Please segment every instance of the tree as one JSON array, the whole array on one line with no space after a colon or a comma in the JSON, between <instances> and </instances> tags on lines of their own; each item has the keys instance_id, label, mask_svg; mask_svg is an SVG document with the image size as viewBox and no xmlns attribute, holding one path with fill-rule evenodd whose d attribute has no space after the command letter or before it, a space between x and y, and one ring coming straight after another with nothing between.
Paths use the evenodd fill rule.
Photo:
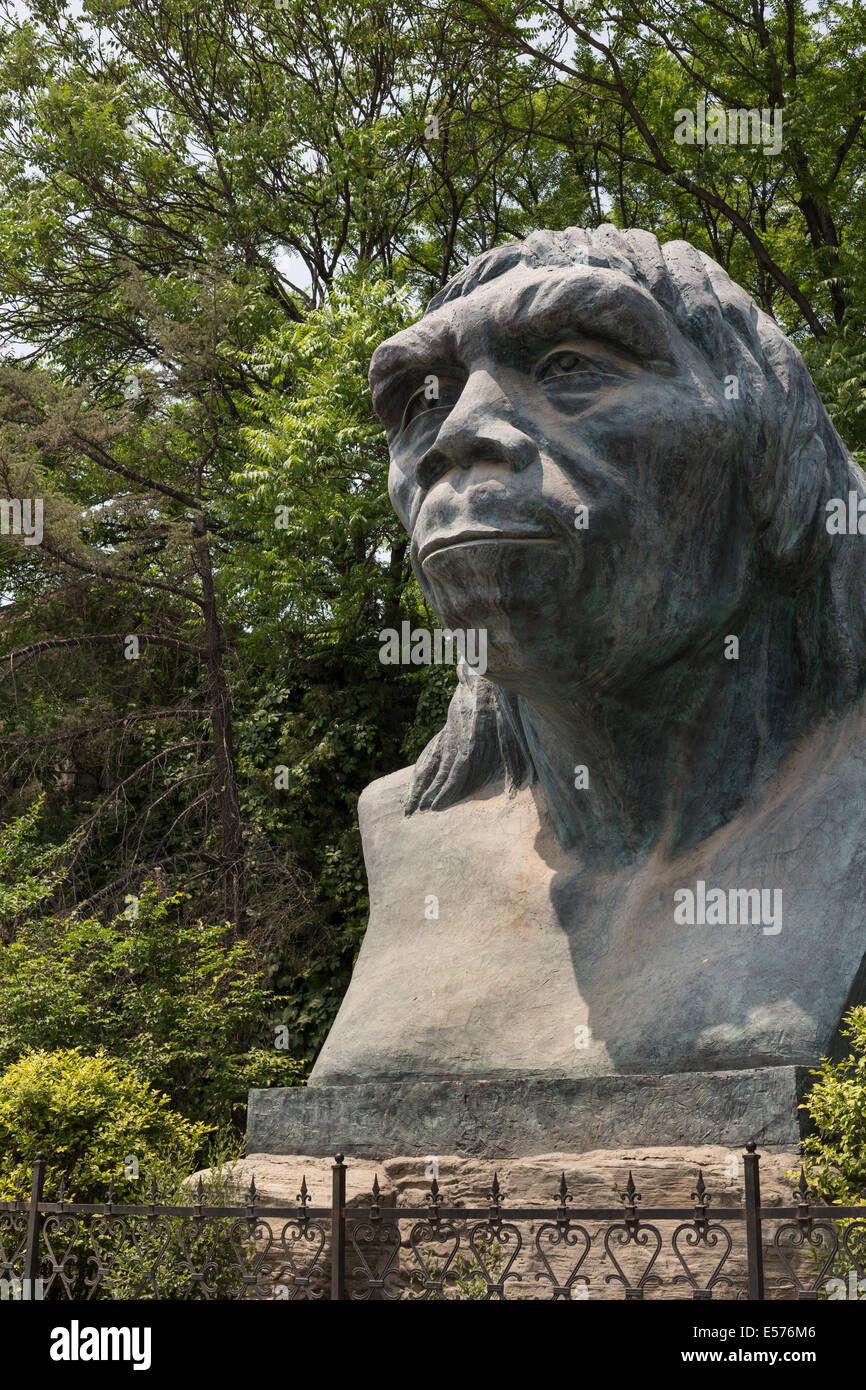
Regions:
<instances>
[{"instance_id":1,"label":"tree","mask_svg":"<svg viewBox=\"0 0 866 1390\"><path fill-rule=\"evenodd\" d=\"M240 928L249 918L252 871L254 925L273 915L261 895L287 893L295 925L310 913L292 849L267 840L256 794L239 786L236 749L238 708L267 678L260 668L248 682L240 647L259 656L275 610L258 583L254 523L233 505L231 480L243 471L238 425L253 410L279 415L279 400L264 401L256 360L325 296L345 265L399 272L427 292L491 237L523 228L512 188L535 189L527 153L508 133L480 138L472 116L477 85L466 46L448 23L406 6L284 5L265 14L242 4L195 11L175 3L91 3L80 18L60 2L9 12L0 73L5 119L0 145L0 334L19 345L2 378L0 475L8 498L45 496L46 535L39 549L3 547L8 604L2 616L13 726L5 745L7 795L49 786L49 827L56 838L83 827L66 891L85 908L115 905L138 875L159 868L203 887L222 882L224 908ZM385 562L370 548L359 565L360 516L347 553L333 516L327 537L335 549L326 604L347 612L368 580L367 617L376 609L380 570L387 571L392 615L410 582L402 539ZM288 635L299 667L321 652L303 624ZM339 480L318 478L317 516L326 515ZM303 264L309 284L293 284L284 268L285 252ZM127 635L139 639L139 666L119 666ZM292 389L286 375L269 383L272 397ZM354 593L344 604L334 592L344 581Z\"/></svg>"},{"instance_id":2,"label":"tree","mask_svg":"<svg viewBox=\"0 0 866 1390\"><path fill-rule=\"evenodd\" d=\"M193 736L152 752L111 784L92 813L74 854L78 860L132 785L168 761L172 770L156 802L172 799L181 804L172 827L192 815L200 826L200 846L158 858L160 868L182 861L191 868L220 874L226 911L241 928L246 906L245 851L235 763L225 637L220 616L214 553L225 541L220 511L232 468L236 413L227 376L239 346L231 338L239 319L236 290L212 273L183 281L167 276L159 293L131 268L123 301L148 337L150 367L132 374L133 392L109 382L76 383L36 366L0 368L0 466L8 497L43 495L44 531L40 546L29 549L24 537L11 564L35 570L25 612L6 615L7 681L30 660L66 662L69 652L93 646L115 669L161 648L184 655L183 699L160 710L144 712L144 724L165 718L192 724ZM89 690L85 708L70 721L61 681L55 702L58 721L6 736L5 745L34 768L34 754L88 736L130 732L137 715L119 711L111 698L99 709ZM119 609L124 621L120 631L78 629L70 638L35 632L43 609L49 621L70 580L89 579L88 600L104 610ZM142 860L140 819L134 815L119 845L119 870L98 894L111 898L156 864ZM200 790L206 743L212 762L207 788ZM216 806L219 833L213 844L208 811ZM23 623L31 640L16 640Z\"/></svg>"},{"instance_id":3,"label":"tree","mask_svg":"<svg viewBox=\"0 0 866 1390\"><path fill-rule=\"evenodd\" d=\"M603 179L615 217L665 231L684 213L689 230L679 233L697 241L743 281L765 309L799 332L804 328L819 339L845 322L862 233L866 76L863 63L866 15L861 4L823 3L815 13L798 0L708 1L684 7L670 0L649 7L632 1L610 5L594 0L569 8L553 0L541 0L528 11L511 0L467 0L466 10L477 25L480 17L511 54L524 54L546 74L543 116L537 133L570 150L590 148L604 160ZM762 143L678 143L677 112L694 108L698 101L727 109L779 110L785 134L779 151L769 155Z\"/></svg>"}]
</instances>

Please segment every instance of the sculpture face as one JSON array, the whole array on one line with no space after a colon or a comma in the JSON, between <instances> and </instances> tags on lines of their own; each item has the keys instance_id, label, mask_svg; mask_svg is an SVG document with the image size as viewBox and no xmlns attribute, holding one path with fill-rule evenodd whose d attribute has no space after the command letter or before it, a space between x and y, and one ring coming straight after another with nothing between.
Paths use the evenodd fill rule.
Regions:
<instances>
[{"instance_id":1,"label":"sculpture face","mask_svg":"<svg viewBox=\"0 0 866 1390\"><path fill-rule=\"evenodd\" d=\"M371 369L374 402L387 431L391 456L389 489L395 509L411 535L411 558L421 588L440 620L450 627L487 629L489 678L529 695L541 680L571 691L590 676L594 689L621 688L720 623L740 603L751 576L753 552L749 524L734 475L736 452L744 447L742 412L725 395L722 381L648 292L617 270L578 266L549 269L517 268L432 312L378 348Z\"/></svg>"}]
</instances>

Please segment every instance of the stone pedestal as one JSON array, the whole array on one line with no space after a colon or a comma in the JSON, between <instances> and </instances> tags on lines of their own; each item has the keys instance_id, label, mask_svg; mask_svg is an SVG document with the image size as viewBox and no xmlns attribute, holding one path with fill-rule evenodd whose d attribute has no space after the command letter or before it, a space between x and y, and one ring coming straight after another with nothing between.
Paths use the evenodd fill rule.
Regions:
<instances>
[{"instance_id":1,"label":"stone pedestal","mask_svg":"<svg viewBox=\"0 0 866 1390\"><path fill-rule=\"evenodd\" d=\"M683 1146L710 1144L740 1151L747 1140L755 1139L762 1150L796 1150L805 1127L805 1113L797 1109L810 1079L808 1068L789 1066L747 1070L566 1079L409 1081L262 1089L249 1092L247 1152L328 1157L339 1151L370 1159L388 1159L401 1154L445 1154L496 1159L616 1148L633 1144Z\"/></svg>"}]
</instances>

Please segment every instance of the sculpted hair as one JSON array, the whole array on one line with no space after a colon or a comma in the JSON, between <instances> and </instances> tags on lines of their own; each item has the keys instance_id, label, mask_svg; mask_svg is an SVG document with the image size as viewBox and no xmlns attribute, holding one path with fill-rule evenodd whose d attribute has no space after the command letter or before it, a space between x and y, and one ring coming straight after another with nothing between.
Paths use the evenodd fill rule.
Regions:
<instances>
[{"instance_id":1,"label":"sculpted hair","mask_svg":"<svg viewBox=\"0 0 866 1390\"><path fill-rule=\"evenodd\" d=\"M556 269L579 265L619 270L650 293L720 380L736 375L750 450L734 460L760 545L757 583L796 607L794 633L801 684L799 706L814 718L837 711L861 694L866 684L866 585L861 537L831 537L826 530L827 500L866 494L866 481L831 422L800 353L778 326L717 263L685 241L660 242L649 232L607 226L535 232L523 241L496 248L475 259L429 302L427 314L519 266ZM507 792L537 779L520 714L520 699L461 663L445 727L427 746L416 763L405 803L405 814L424 809L444 809L490 783L504 779Z\"/></svg>"}]
</instances>

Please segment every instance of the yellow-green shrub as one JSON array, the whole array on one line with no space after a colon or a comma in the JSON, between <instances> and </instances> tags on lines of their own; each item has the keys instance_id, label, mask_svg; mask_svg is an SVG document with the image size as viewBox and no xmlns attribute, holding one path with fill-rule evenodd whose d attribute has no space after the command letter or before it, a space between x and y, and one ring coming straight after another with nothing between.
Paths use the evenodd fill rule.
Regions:
<instances>
[{"instance_id":1,"label":"yellow-green shrub","mask_svg":"<svg viewBox=\"0 0 866 1390\"><path fill-rule=\"evenodd\" d=\"M65 1175L67 1199L85 1202L103 1201L110 1183L114 1182L117 1203L139 1203L146 1200L146 1176L152 1163L169 1164L182 1174L191 1171L210 1127L186 1119L170 1108L169 1100L126 1065L102 1051L89 1056L76 1049L31 1052L0 1073L0 1198L6 1199L29 1192L32 1164L38 1150L47 1154L45 1196L54 1198L61 1175ZM130 1159L137 1159L139 1178L127 1175L134 1169Z\"/></svg>"}]
</instances>

